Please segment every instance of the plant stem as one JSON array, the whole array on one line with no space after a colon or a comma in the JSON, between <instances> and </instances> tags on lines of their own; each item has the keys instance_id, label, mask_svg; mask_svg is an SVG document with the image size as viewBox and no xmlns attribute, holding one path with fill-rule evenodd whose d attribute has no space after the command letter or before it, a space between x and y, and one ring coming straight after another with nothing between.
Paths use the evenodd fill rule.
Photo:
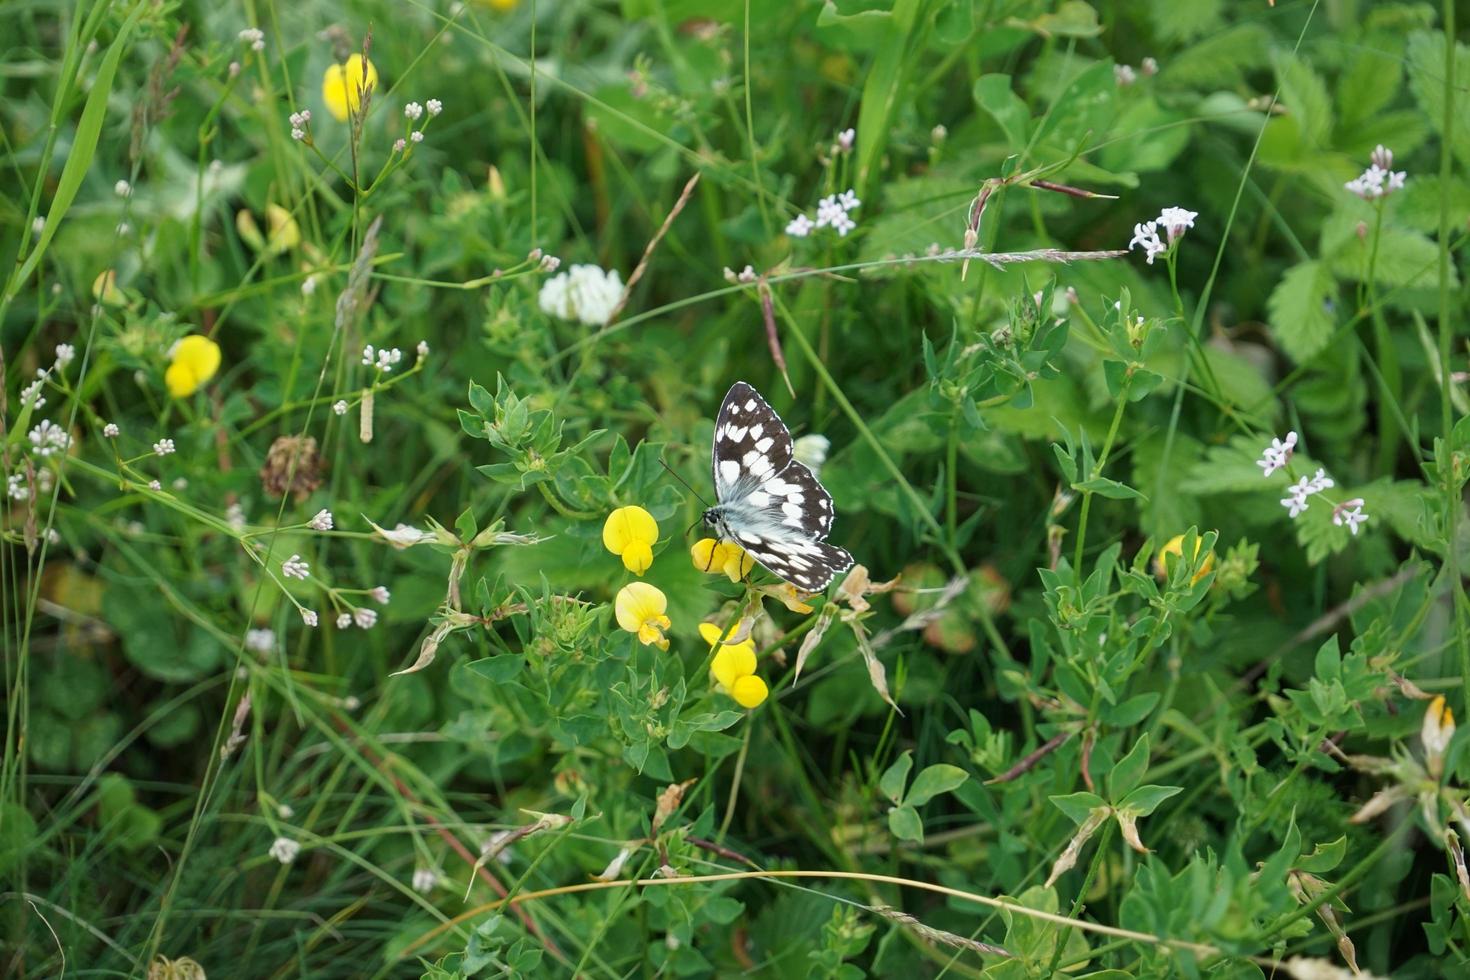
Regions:
<instances>
[{"instance_id":1,"label":"plant stem","mask_svg":"<svg viewBox=\"0 0 1470 980\"><path fill-rule=\"evenodd\" d=\"M1101 451L1091 473L1085 475L1088 480L1101 476L1119 428L1126 403L1130 381L1126 379L1120 392L1112 421ZM1083 502L1078 525L1077 539L1074 552L1074 573L1079 583L1082 579L1082 566L1087 527L1093 494L1092 490L1083 490Z\"/></svg>"}]
</instances>

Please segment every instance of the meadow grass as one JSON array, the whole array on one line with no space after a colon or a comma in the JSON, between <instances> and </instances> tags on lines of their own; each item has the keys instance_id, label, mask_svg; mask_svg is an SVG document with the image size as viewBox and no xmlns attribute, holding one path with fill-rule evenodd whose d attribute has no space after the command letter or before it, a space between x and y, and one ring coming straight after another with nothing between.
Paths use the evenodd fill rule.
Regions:
<instances>
[{"instance_id":1,"label":"meadow grass","mask_svg":"<svg viewBox=\"0 0 1470 980\"><path fill-rule=\"evenodd\" d=\"M34 0L7 8L0 198L3 358L5 744L0 780L0 972L17 976L496 976L1435 977L1460 975L1470 954L1470 772L1453 716L1470 708L1464 497L1470 453L1461 253L1470 234L1470 60L1452 4L856 0L798 5L761 0L183 3ZM857 562L822 593L803 595L697 525L715 493L710 456L722 396L738 380L764 394L833 498L833 542Z\"/></svg>"}]
</instances>

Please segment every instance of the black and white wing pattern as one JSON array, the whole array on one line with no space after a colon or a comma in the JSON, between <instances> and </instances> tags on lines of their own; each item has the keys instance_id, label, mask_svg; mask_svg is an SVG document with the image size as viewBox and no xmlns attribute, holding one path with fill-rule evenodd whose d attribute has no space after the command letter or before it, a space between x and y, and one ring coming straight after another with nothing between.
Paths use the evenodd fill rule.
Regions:
<instances>
[{"instance_id":1,"label":"black and white wing pattern","mask_svg":"<svg viewBox=\"0 0 1470 980\"><path fill-rule=\"evenodd\" d=\"M848 569L854 562L848 552L824 541L835 519L831 496L807 466L793 458L793 441L786 426L761 395L747 383L737 381L727 393L716 421L712 454L713 477L718 502L709 517L724 537L735 541L765 568L804 592L823 591L835 575Z\"/></svg>"}]
</instances>

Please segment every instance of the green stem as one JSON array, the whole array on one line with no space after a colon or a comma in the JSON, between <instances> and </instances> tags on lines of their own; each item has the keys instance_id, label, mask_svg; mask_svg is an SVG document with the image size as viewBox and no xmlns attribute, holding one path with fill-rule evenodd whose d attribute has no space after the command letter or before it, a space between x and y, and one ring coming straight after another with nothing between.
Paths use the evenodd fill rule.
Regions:
<instances>
[{"instance_id":1,"label":"green stem","mask_svg":"<svg viewBox=\"0 0 1470 980\"><path fill-rule=\"evenodd\" d=\"M1126 404L1130 381L1126 379L1119 395L1113 418L1103 446L1091 473L1085 475L1087 480L1101 476L1118 431ZM1082 566L1087 527L1093 492L1085 489L1078 527L1077 538L1074 553L1074 572L1080 583L1082 576Z\"/></svg>"},{"instance_id":2,"label":"green stem","mask_svg":"<svg viewBox=\"0 0 1470 980\"><path fill-rule=\"evenodd\" d=\"M1091 889L1102 863L1105 859L1116 821L1111 817L1103 824L1095 851L1083 883L1076 896L1067 917L1076 920L1084 909L1085 898ZM1043 976L1054 976L1064 950L1067 932L1065 928L1060 928L1057 934L1056 944L1050 964Z\"/></svg>"}]
</instances>

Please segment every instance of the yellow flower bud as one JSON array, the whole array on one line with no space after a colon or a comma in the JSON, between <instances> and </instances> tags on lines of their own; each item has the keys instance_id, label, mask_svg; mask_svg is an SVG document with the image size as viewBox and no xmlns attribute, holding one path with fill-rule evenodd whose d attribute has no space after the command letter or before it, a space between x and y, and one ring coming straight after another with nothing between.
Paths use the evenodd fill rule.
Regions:
<instances>
[{"instance_id":1,"label":"yellow flower bud","mask_svg":"<svg viewBox=\"0 0 1470 980\"><path fill-rule=\"evenodd\" d=\"M94 299L103 304L113 306L123 306L127 300L117 285L117 275L115 270L109 269L99 274L94 281L92 288Z\"/></svg>"},{"instance_id":2,"label":"yellow flower bud","mask_svg":"<svg viewBox=\"0 0 1470 980\"><path fill-rule=\"evenodd\" d=\"M329 112L339 121L346 121L350 114L359 110L364 92L375 90L378 80L378 73L372 62L363 58L360 54L355 53L349 56L345 64L332 64L326 70L323 77L323 99Z\"/></svg>"},{"instance_id":3,"label":"yellow flower bud","mask_svg":"<svg viewBox=\"0 0 1470 980\"><path fill-rule=\"evenodd\" d=\"M171 362L165 373L165 383L171 395L176 398L182 398L192 394L216 373L222 359L219 345L204 335L192 334L179 341L171 352Z\"/></svg>"},{"instance_id":4,"label":"yellow flower bud","mask_svg":"<svg viewBox=\"0 0 1470 980\"><path fill-rule=\"evenodd\" d=\"M1166 555L1172 554L1182 559L1184 535L1180 534L1172 538L1162 546L1155 558L1155 572L1158 577L1162 578L1167 576ZM1197 583L1213 569L1214 561L1214 555L1212 550L1199 566L1192 579L1191 584ZM1197 536L1195 550L1196 557L1203 543Z\"/></svg>"},{"instance_id":5,"label":"yellow flower bud","mask_svg":"<svg viewBox=\"0 0 1470 980\"><path fill-rule=\"evenodd\" d=\"M616 509L610 513L604 524L602 535L604 546L613 554L621 556L626 567L631 571L640 576L650 567L653 559L651 547L658 540L658 529L656 521L644 508L635 505Z\"/></svg>"},{"instance_id":6,"label":"yellow flower bud","mask_svg":"<svg viewBox=\"0 0 1470 980\"><path fill-rule=\"evenodd\" d=\"M1436 696L1429 704L1422 723L1421 736L1428 770L1431 776L1438 778L1443 770L1443 757L1455 733L1456 726L1452 710L1447 707L1443 696Z\"/></svg>"},{"instance_id":7,"label":"yellow flower bud","mask_svg":"<svg viewBox=\"0 0 1470 980\"><path fill-rule=\"evenodd\" d=\"M669 642L664 632L672 627L670 619L664 614L667 606L666 595L656 587L644 582L634 582L620 589L616 596L614 605L616 620L620 628L637 635L639 641L645 645L655 645L664 650L668 650Z\"/></svg>"}]
</instances>

